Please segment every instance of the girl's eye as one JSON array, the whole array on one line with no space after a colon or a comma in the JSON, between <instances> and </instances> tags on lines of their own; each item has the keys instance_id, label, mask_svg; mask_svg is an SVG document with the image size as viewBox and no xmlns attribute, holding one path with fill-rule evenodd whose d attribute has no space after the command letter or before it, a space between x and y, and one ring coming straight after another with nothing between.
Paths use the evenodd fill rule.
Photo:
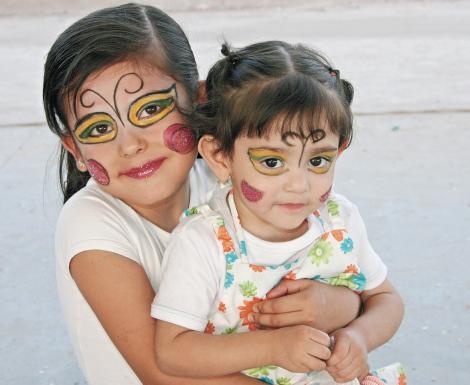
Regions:
<instances>
[{"instance_id":1,"label":"girl's eye","mask_svg":"<svg viewBox=\"0 0 470 385\"><path fill-rule=\"evenodd\" d=\"M108 123L100 123L91 127L90 128L87 133L87 137L99 137L106 134L111 132L114 128Z\"/></svg>"},{"instance_id":2,"label":"girl's eye","mask_svg":"<svg viewBox=\"0 0 470 385\"><path fill-rule=\"evenodd\" d=\"M160 91L156 91L138 98L129 106L128 117L129 122L138 127L144 128L158 122L171 112L173 111L176 106L176 85L173 85L168 89Z\"/></svg>"},{"instance_id":3,"label":"girl's eye","mask_svg":"<svg viewBox=\"0 0 470 385\"><path fill-rule=\"evenodd\" d=\"M325 173L329 170L332 163L331 159L328 159L324 157L318 156L317 157L311 158L309 161L309 167L312 172L319 174L321 174Z\"/></svg>"},{"instance_id":4,"label":"girl's eye","mask_svg":"<svg viewBox=\"0 0 470 385\"><path fill-rule=\"evenodd\" d=\"M310 165L314 167L324 167L328 164L328 160L324 158L320 157L316 157L311 159L310 160Z\"/></svg>"},{"instance_id":5,"label":"girl's eye","mask_svg":"<svg viewBox=\"0 0 470 385\"><path fill-rule=\"evenodd\" d=\"M115 121L108 113L92 113L81 119L74 130L75 135L80 142L85 144L102 143L113 140L117 134L117 126Z\"/></svg>"},{"instance_id":6,"label":"girl's eye","mask_svg":"<svg viewBox=\"0 0 470 385\"><path fill-rule=\"evenodd\" d=\"M171 98L170 99L162 100L149 103L142 107L141 108L138 112L137 117L139 119L147 119L151 117L156 114L160 113L163 109L169 106L173 101Z\"/></svg>"},{"instance_id":7,"label":"girl's eye","mask_svg":"<svg viewBox=\"0 0 470 385\"><path fill-rule=\"evenodd\" d=\"M266 167L272 169L283 167L284 164L283 164L282 160L275 158L267 158L269 159L262 160L260 163Z\"/></svg>"}]
</instances>

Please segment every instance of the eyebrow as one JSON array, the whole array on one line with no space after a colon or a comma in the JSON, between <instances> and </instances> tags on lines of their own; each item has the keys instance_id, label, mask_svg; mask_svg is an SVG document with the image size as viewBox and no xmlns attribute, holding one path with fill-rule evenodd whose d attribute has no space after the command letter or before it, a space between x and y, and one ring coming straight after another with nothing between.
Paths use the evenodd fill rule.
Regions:
<instances>
[{"instance_id":1,"label":"eyebrow","mask_svg":"<svg viewBox=\"0 0 470 385\"><path fill-rule=\"evenodd\" d=\"M259 147L253 147L249 148L249 150L253 150L257 151L262 150L266 150L274 152L279 152L283 153L287 152L287 149L285 149L274 147L266 146L263 146Z\"/></svg>"},{"instance_id":2,"label":"eyebrow","mask_svg":"<svg viewBox=\"0 0 470 385\"><path fill-rule=\"evenodd\" d=\"M335 147L331 146L329 147L324 147L316 148L312 149L311 154L316 154L328 152L334 152L338 151L338 147Z\"/></svg>"}]
</instances>

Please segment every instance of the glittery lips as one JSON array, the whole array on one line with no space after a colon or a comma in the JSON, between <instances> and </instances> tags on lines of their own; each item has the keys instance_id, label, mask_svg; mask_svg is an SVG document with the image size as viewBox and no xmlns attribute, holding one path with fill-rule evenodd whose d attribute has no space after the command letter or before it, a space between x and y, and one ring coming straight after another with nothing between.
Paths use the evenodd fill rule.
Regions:
<instances>
[{"instance_id":1,"label":"glittery lips","mask_svg":"<svg viewBox=\"0 0 470 385\"><path fill-rule=\"evenodd\" d=\"M159 169L162 164L166 159L165 157L161 157L146 163L139 167L129 169L125 171L119 173L119 176L125 176L136 179L143 179L147 178L151 176Z\"/></svg>"},{"instance_id":2,"label":"glittery lips","mask_svg":"<svg viewBox=\"0 0 470 385\"><path fill-rule=\"evenodd\" d=\"M183 124L179 123L175 123L166 128L163 134L164 143L166 147L175 152L182 154L186 154L192 151L196 144L196 139L194 134L192 130L187 126Z\"/></svg>"}]
</instances>

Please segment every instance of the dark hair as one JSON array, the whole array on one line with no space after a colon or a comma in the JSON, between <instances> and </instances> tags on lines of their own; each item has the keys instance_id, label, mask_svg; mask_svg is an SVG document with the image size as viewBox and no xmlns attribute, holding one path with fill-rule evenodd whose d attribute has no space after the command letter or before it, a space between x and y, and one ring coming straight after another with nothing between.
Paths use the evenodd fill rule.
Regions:
<instances>
[{"instance_id":1,"label":"dark hair","mask_svg":"<svg viewBox=\"0 0 470 385\"><path fill-rule=\"evenodd\" d=\"M127 60L147 61L169 75L182 84L191 102L196 101L199 76L194 56L186 36L180 26L168 15L155 7L130 3L118 6L102 9L87 15L70 26L59 36L50 49L45 63L43 87L43 101L47 122L51 130L60 137L71 135L70 129L67 125L65 103L70 96L74 102L80 87L89 75L107 66ZM62 147L60 155L59 173L60 183L64 196L64 202L85 185L91 175L77 171L74 157Z\"/></svg>"},{"instance_id":2,"label":"dark hair","mask_svg":"<svg viewBox=\"0 0 470 385\"><path fill-rule=\"evenodd\" d=\"M304 138L314 135L314 130L325 126L325 120L331 130L340 136L340 148L347 147L352 137L352 114L350 108L353 96L353 88L349 82L340 78L340 72L334 69L327 59L315 50L300 44L294 45L279 41L268 41L250 45L242 49L232 50L224 43L221 52L225 57L217 62L210 70L206 82L207 102L198 107L198 118L196 126L200 137L205 134L213 135L220 145L220 150L228 154L232 153L235 140L242 134L260 137L268 135L271 124L275 122L276 126L282 134L292 133L292 125L298 126L297 134Z\"/></svg>"}]
</instances>

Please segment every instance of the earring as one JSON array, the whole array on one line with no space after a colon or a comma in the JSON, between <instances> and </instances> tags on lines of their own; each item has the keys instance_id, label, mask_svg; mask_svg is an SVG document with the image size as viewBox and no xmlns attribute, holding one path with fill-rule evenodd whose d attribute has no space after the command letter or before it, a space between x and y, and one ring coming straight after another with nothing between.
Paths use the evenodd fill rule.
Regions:
<instances>
[{"instance_id":1,"label":"earring","mask_svg":"<svg viewBox=\"0 0 470 385\"><path fill-rule=\"evenodd\" d=\"M221 189L226 187L227 186L231 186L231 178L229 175L228 178L224 181L219 180L218 183L218 185Z\"/></svg>"},{"instance_id":2,"label":"earring","mask_svg":"<svg viewBox=\"0 0 470 385\"><path fill-rule=\"evenodd\" d=\"M81 160L77 160L76 163L77 169L81 172L86 172L87 170L86 164L82 161Z\"/></svg>"}]
</instances>

